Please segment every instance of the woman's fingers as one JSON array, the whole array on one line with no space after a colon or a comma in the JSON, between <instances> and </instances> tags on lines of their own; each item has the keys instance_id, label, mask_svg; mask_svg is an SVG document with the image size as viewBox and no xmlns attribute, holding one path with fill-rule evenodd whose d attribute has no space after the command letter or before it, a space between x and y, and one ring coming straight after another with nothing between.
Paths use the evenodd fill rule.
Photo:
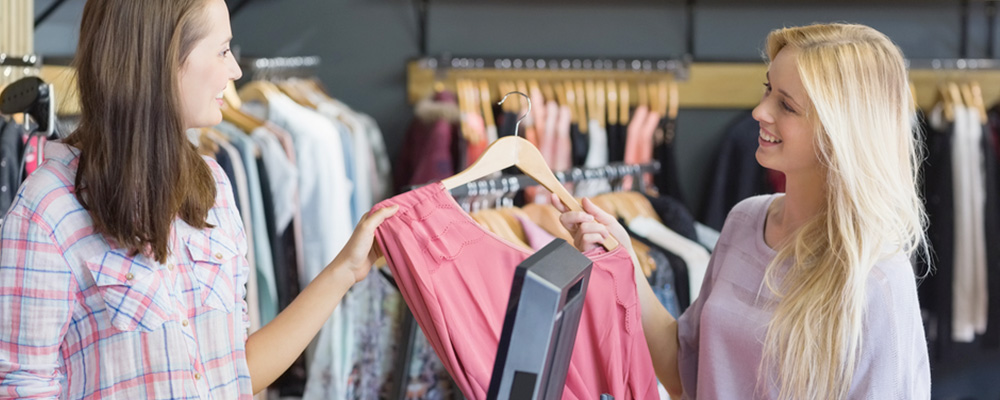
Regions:
<instances>
[{"instance_id":1,"label":"woman's fingers","mask_svg":"<svg viewBox=\"0 0 1000 400\"><path fill-rule=\"evenodd\" d=\"M555 193L550 193L550 201L551 203L559 212L564 213L568 211L566 207L558 197Z\"/></svg>"},{"instance_id":2,"label":"woman's fingers","mask_svg":"<svg viewBox=\"0 0 1000 400\"><path fill-rule=\"evenodd\" d=\"M584 198L582 202L582 206L585 212L594 217L597 221L602 223L606 225L612 224L618 222L613 216L602 209L589 200L588 198Z\"/></svg>"}]
</instances>

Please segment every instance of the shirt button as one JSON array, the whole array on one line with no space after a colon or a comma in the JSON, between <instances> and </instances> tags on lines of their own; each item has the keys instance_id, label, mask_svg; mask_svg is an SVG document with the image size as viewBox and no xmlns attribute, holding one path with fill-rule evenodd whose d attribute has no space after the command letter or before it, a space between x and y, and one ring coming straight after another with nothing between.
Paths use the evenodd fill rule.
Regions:
<instances>
[{"instance_id":1,"label":"shirt button","mask_svg":"<svg viewBox=\"0 0 1000 400\"><path fill-rule=\"evenodd\" d=\"M220 260L222 260L223 256L221 253L217 253L213 256L217 259Z\"/></svg>"},{"instance_id":2,"label":"shirt button","mask_svg":"<svg viewBox=\"0 0 1000 400\"><path fill-rule=\"evenodd\" d=\"M189 320L186 319L182 321L182 326L186 327L189 326Z\"/></svg>"},{"instance_id":3,"label":"shirt button","mask_svg":"<svg viewBox=\"0 0 1000 400\"><path fill-rule=\"evenodd\" d=\"M174 264L170 263L172 264L168 264L167 268L169 269L167 270L173 271L174 269Z\"/></svg>"},{"instance_id":4,"label":"shirt button","mask_svg":"<svg viewBox=\"0 0 1000 400\"><path fill-rule=\"evenodd\" d=\"M200 380L201 379L201 375L200 373L196 373L195 372L194 377L196 380Z\"/></svg>"},{"instance_id":5,"label":"shirt button","mask_svg":"<svg viewBox=\"0 0 1000 400\"><path fill-rule=\"evenodd\" d=\"M130 281L134 279L134 275L131 273L127 273L125 277L126 277L126 279Z\"/></svg>"}]
</instances>

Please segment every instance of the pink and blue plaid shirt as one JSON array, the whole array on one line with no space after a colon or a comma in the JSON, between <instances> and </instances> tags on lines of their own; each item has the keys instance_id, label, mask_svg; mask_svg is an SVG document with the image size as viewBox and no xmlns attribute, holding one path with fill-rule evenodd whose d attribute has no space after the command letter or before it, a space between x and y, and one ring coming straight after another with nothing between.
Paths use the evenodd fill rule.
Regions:
<instances>
[{"instance_id":1,"label":"pink and blue plaid shirt","mask_svg":"<svg viewBox=\"0 0 1000 400\"><path fill-rule=\"evenodd\" d=\"M217 183L217 199L206 220L216 228L198 230L177 219L171 232L169 261L163 265L144 255L133 256L94 231L92 219L75 197L74 181L79 159L78 150L58 142L46 144L46 163L26 180L0 227L0 397L91 399L250 399L251 383L244 350L249 324L245 299L248 269L246 238L229 182L216 162L208 160Z\"/></svg>"}]
</instances>

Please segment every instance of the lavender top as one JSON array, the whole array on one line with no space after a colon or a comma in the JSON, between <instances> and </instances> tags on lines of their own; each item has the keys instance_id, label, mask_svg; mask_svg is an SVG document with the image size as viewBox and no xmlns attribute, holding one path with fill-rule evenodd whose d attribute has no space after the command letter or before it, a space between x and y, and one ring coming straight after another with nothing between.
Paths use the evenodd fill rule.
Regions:
<instances>
[{"instance_id":1,"label":"lavender top","mask_svg":"<svg viewBox=\"0 0 1000 400\"><path fill-rule=\"evenodd\" d=\"M750 197L736 205L728 216L706 274L700 295L679 319L679 368L686 399L776 398L778 392L772 383L776 376L773 372L764 375L757 385L767 324L774 310L767 305L773 296L763 282L765 268L777 253L764 242L764 225L769 205L778 195ZM927 347L917 298L915 278L909 259L901 253L877 262L867 281L867 303L863 319L861 355L850 390L850 399L930 399L930 376Z\"/></svg>"}]
</instances>

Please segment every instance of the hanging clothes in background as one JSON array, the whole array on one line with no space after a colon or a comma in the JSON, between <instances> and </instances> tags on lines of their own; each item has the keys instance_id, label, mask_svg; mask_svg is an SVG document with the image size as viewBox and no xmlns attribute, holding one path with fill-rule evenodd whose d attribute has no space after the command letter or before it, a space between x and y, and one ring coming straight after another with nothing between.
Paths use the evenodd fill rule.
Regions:
<instances>
[{"instance_id":1,"label":"hanging clothes in background","mask_svg":"<svg viewBox=\"0 0 1000 400\"><path fill-rule=\"evenodd\" d=\"M978 344L988 348L1000 348L1000 251L989 243L990 238L1000 237L1000 175L998 171L998 156L993 145L995 115L988 115L960 96L945 96L923 121L923 138L926 157L921 165L922 189L929 221L927 232L930 248L930 266L917 257L919 272L931 271L918 288L922 307L927 315L926 327L932 359L940 361L952 355L955 342ZM984 115L992 120L985 127Z\"/></svg>"},{"instance_id":2,"label":"hanging clothes in background","mask_svg":"<svg viewBox=\"0 0 1000 400\"><path fill-rule=\"evenodd\" d=\"M644 185L651 186L657 182L664 182L669 186L658 191L682 199L672 147L676 131L675 116L668 117L670 88L676 87L676 83L665 81L650 83L599 79L498 81L461 79L455 82L456 93L440 90L430 98L418 102L415 109L415 118L406 134L395 172L400 191L447 177L471 164L495 138L518 134L537 147L552 171L566 171L573 167L598 168L617 162L644 164L656 160L669 165L670 170L662 169L658 176L644 176ZM607 191L600 180L571 185L575 195L584 197ZM495 105L496 100L514 91L525 93L533 102L529 112L526 100L516 94L501 105ZM548 202L548 192L533 188L525 193L533 201ZM448 109L448 119L441 119L443 113L431 107L442 103L458 109ZM461 139L466 145L448 153ZM633 87L640 96L629 96ZM631 187L631 180L626 178L625 188ZM519 116L524 118L515 133Z\"/></svg>"},{"instance_id":3,"label":"hanging clothes in background","mask_svg":"<svg viewBox=\"0 0 1000 400\"><path fill-rule=\"evenodd\" d=\"M280 80L256 80L245 84L239 94L226 92L224 99L231 107L223 109L224 122L211 129L188 131L201 153L217 158L232 182L251 250L247 258L258 273L251 275L247 298L254 330L272 320L337 254L361 216L393 190L384 141L375 120L326 95L314 81L288 78ZM398 307L383 308L383 304L398 304L398 293L377 274L370 274L369 279L355 285L368 291L351 290L302 356L269 388L275 397L310 398L371 398L387 391L395 346L393 334L383 330L398 322Z\"/></svg>"},{"instance_id":4,"label":"hanging clothes in background","mask_svg":"<svg viewBox=\"0 0 1000 400\"><path fill-rule=\"evenodd\" d=\"M776 189L768 177L768 170L758 164L755 155L758 146L759 124L748 112L736 118L728 130L718 153L714 171L705 196L705 203L700 220L708 226L716 230L720 230L730 210L741 200L757 195L775 193Z\"/></svg>"},{"instance_id":5,"label":"hanging clothes in background","mask_svg":"<svg viewBox=\"0 0 1000 400\"><path fill-rule=\"evenodd\" d=\"M452 92L442 91L435 94L433 98L420 101L414 111L415 118L411 123L407 131L393 171L395 181L399 186L394 189L398 192L404 191L408 187L442 179L464 168L466 160L460 156L466 154L466 149L455 145L461 135L457 126L461 117L456 95Z\"/></svg>"}]
</instances>

